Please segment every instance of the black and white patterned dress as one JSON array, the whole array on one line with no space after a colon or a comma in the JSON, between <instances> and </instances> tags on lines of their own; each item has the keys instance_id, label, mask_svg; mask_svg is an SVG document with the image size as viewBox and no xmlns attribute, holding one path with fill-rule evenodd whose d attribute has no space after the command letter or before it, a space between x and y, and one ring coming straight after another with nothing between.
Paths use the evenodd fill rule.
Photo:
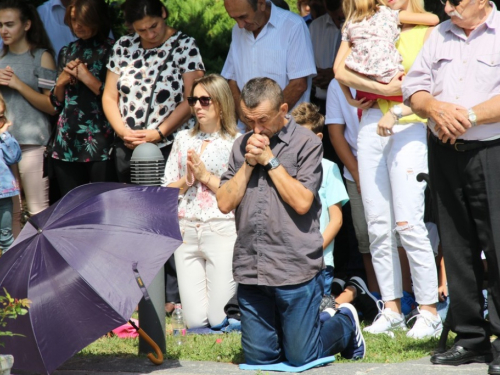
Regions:
<instances>
[{"instance_id":1,"label":"black and white patterned dress","mask_svg":"<svg viewBox=\"0 0 500 375\"><path fill-rule=\"evenodd\" d=\"M161 45L155 48L145 49L141 46L140 37L136 34L120 38L113 48L107 67L112 72L119 75L117 86L119 97L119 109L125 125L131 128L139 126L144 127L145 117L151 94L151 90L159 69L168 56L173 44L178 40L178 44L168 62L166 69L162 72L155 89L151 112L146 128L151 129L157 128L183 100L184 87L182 74L192 71L205 70L199 50L194 39L179 31L178 31ZM178 128L176 132L185 129L192 128L196 121L191 117L188 121ZM171 143L166 142L161 146Z\"/></svg>"}]
</instances>

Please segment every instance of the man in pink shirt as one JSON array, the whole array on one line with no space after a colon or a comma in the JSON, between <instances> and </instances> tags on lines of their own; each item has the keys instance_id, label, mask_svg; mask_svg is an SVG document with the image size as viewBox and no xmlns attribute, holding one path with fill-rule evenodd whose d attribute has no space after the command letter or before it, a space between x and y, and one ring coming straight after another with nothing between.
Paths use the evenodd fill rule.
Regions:
<instances>
[{"instance_id":1,"label":"man in pink shirt","mask_svg":"<svg viewBox=\"0 0 500 375\"><path fill-rule=\"evenodd\" d=\"M444 9L451 19L439 25L432 33L402 84L402 89L405 100L419 116L429 119L428 125L432 131L429 141L429 170L432 183L434 201L436 205L450 293L451 329L457 333L457 338L453 347L446 352L432 355L431 363L457 365L470 362L489 362L488 374L500 374L500 234L500 14L493 3L486 0L447 0ZM482 317L483 297L481 292L483 280L483 265L481 259L481 250L485 251L488 264L488 288L489 322ZM490 334L496 335L497 339L490 344Z\"/></svg>"}]
</instances>

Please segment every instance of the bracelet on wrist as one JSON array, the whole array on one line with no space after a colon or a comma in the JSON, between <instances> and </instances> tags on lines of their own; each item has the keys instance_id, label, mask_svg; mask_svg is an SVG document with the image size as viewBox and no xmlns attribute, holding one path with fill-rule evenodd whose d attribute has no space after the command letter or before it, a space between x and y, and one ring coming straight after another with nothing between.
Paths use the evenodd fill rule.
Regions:
<instances>
[{"instance_id":1,"label":"bracelet on wrist","mask_svg":"<svg viewBox=\"0 0 500 375\"><path fill-rule=\"evenodd\" d=\"M245 157L245 162L248 166L252 167L252 168L256 166L256 164L254 165L250 164L246 158Z\"/></svg>"},{"instance_id":2,"label":"bracelet on wrist","mask_svg":"<svg viewBox=\"0 0 500 375\"><path fill-rule=\"evenodd\" d=\"M161 142L165 141L165 137L166 138L163 134L159 128L158 126L156 129L158 133L160 136L160 140Z\"/></svg>"}]
</instances>

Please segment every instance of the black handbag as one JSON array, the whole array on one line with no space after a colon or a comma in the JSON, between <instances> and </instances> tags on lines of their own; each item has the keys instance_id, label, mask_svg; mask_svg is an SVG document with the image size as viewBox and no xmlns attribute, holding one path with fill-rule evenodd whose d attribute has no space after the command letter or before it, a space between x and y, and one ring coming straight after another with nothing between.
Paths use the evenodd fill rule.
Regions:
<instances>
[{"instance_id":1,"label":"black handbag","mask_svg":"<svg viewBox=\"0 0 500 375\"><path fill-rule=\"evenodd\" d=\"M115 137L115 141L113 147L114 160L119 182L125 182L130 183L130 161L132 156L133 150L126 147L123 140L119 137ZM145 117L144 126L138 126L133 129L135 130L141 130L146 128L151 111L153 101L153 97L155 89L162 72L166 69L169 60L178 45L180 36L179 35L173 43L168 55L161 66L159 68L158 73L152 86L151 93ZM165 138L170 141L173 141L173 136L171 134Z\"/></svg>"},{"instance_id":2,"label":"black handbag","mask_svg":"<svg viewBox=\"0 0 500 375\"><path fill-rule=\"evenodd\" d=\"M43 156L43 178L47 177L51 179L55 178L55 174L53 166L53 160L52 156L57 129L57 125L54 125L50 136L45 148Z\"/></svg>"}]
</instances>

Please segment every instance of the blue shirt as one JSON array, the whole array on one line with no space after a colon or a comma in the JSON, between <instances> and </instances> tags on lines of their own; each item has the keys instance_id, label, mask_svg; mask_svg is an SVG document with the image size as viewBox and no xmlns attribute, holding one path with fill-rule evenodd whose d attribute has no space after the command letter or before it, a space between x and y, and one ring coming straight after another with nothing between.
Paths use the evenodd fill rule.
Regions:
<instances>
[{"instance_id":1,"label":"blue shirt","mask_svg":"<svg viewBox=\"0 0 500 375\"><path fill-rule=\"evenodd\" d=\"M7 132L0 135L0 199L18 195L19 191L17 184L9 166L18 162L21 160L21 150L17 141Z\"/></svg>"},{"instance_id":2,"label":"blue shirt","mask_svg":"<svg viewBox=\"0 0 500 375\"><path fill-rule=\"evenodd\" d=\"M343 206L349 199L338 166L333 162L326 159L322 159L323 177L319 194L322 206L320 221L320 230L322 234L330 221L329 207L339 203ZM324 261L326 266L333 266L333 261L334 239L324 250Z\"/></svg>"},{"instance_id":3,"label":"blue shirt","mask_svg":"<svg viewBox=\"0 0 500 375\"><path fill-rule=\"evenodd\" d=\"M38 12L43 23L46 31L54 49L56 58L58 56L59 52L63 47L76 40L76 36L72 33L70 28L64 23L64 19L66 8L62 5L61 0L49 0L37 8Z\"/></svg>"}]
</instances>

